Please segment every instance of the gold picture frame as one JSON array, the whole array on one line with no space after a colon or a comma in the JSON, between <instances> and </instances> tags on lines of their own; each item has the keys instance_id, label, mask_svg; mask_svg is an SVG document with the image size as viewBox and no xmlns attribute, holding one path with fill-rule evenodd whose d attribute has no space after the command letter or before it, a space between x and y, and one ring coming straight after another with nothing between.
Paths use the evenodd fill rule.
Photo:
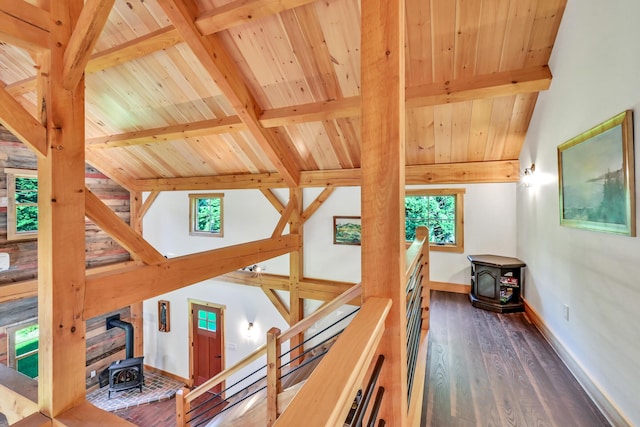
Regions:
<instances>
[{"instance_id":1,"label":"gold picture frame","mask_svg":"<svg viewBox=\"0 0 640 427\"><path fill-rule=\"evenodd\" d=\"M633 123L632 110L627 110L565 142L558 146L558 154L560 221L562 226L571 227L630 236L636 236L636 229Z\"/></svg>"}]
</instances>

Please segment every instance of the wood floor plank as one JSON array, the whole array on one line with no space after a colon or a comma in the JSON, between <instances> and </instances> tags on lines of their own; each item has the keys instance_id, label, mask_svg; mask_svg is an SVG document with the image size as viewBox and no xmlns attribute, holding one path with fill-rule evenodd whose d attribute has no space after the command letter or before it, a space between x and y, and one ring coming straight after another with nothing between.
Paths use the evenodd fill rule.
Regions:
<instances>
[{"instance_id":1,"label":"wood floor plank","mask_svg":"<svg viewBox=\"0 0 640 427\"><path fill-rule=\"evenodd\" d=\"M547 342L523 313L499 314L472 307L466 295L434 291L431 295L429 346L421 426L462 426L534 426L539 427L554 426L610 426Z\"/></svg>"}]
</instances>

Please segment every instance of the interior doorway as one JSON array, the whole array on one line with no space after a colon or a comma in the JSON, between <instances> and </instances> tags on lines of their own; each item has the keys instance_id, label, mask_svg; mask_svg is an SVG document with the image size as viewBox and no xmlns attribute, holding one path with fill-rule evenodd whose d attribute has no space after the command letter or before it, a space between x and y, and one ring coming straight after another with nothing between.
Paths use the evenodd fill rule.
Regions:
<instances>
[{"instance_id":1,"label":"interior doorway","mask_svg":"<svg viewBox=\"0 0 640 427\"><path fill-rule=\"evenodd\" d=\"M224 342L224 314L225 306L201 301L189 300L190 310L190 372L194 387L200 385L223 370L225 365ZM224 383L222 383L211 391L218 393L223 389Z\"/></svg>"}]
</instances>

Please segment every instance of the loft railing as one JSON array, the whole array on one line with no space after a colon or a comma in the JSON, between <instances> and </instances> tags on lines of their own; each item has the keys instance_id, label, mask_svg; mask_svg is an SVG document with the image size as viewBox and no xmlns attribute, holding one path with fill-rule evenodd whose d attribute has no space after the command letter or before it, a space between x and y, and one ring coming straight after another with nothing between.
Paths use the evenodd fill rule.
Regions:
<instances>
[{"instance_id":1,"label":"loft railing","mask_svg":"<svg viewBox=\"0 0 640 427\"><path fill-rule=\"evenodd\" d=\"M360 296L361 292L360 285L356 285L333 301L281 334L276 330L271 330L266 344L248 356L235 366L223 372L191 392L187 389L177 395L177 418L179 427L188 425L185 416L196 399L261 357L267 356L267 364L272 371L266 375L267 399L267 417L256 425L282 426L299 425L301 419L308 426L341 425L345 422L357 391L362 388L364 376L371 368L374 356L380 352L378 348L391 303L389 299L372 297L365 301L360 310L340 336L303 386L292 399L289 395L282 399L282 375L278 371L283 365L276 362L285 355L280 354L283 343L302 333L319 320L339 307ZM409 421L411 425L420 418L420 414L426 357L426 332L428 328L429 292L429 255L428 230L422 226L416 233L416 239L407 251L407 329L408 377ZM376 396L373 412L381 403L383 391ZM378 421L378 425L384 425L384 421ZM286 407L279 418L277 415Z\"/></svg>"},{"instance_id":2,"label":"loft railing","mask_svg":"<svg viewBox=\"0 0 640 427\"><path fill-rule=\"evenodd\" d=\"M241 400L266 393L267 401L267 419L259 425L271 425L275 420L279 411L278 397L283 391L283 380L327 352L325 348L312 353L312 349L301 349L294 347L285 352L282 351L283 345L304 332L337 309L359 297L361 293L361 286L357 284L284 332L272 328L267 334L267 343L243 359L239 363L215 376L193 390L183 389L176 394L176 415L177 425L193 427L206 424L208 420L218 413L239 405ZM233 375L239 373L266 355L266 364L253 371L218 394L210 392L215 387L222 384ZM346 316L305 339L301 346L317 340L319 336L331 328L340 329L338 323L352 317L354 312ZM330 342L335 339L335 335L325 336L319 342L314 344L313 349L330 346ZM266 370L266 375L260 373ZM283 374L283 367L287 372Z\"/></svg>"}]
</instances>

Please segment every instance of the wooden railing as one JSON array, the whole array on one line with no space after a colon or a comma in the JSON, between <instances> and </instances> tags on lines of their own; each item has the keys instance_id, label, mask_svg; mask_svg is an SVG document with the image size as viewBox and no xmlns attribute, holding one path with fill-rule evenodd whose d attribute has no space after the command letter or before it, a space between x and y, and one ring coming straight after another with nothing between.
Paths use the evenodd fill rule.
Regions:
<instances>
[{"instance_id":1,"label":"wooden railing","mask_svg":"<svg viewBox=\"0 0 640 427\"><path fill-rule=\"evenodd\" d=\"M360 303L359 298L361 294L361 285L357 284L332 301L322 306L312 314L282 333L273 327L267 334L267 343L254 351L232 367L211 378L193 390L186 388L178 391L176 395L176 418L178 426L189 426L189 421L186 415L192 408L193 402L213 388L227 380L233 375L243 370L255 361L263 357L267 356L267 392L268 400L267 407L268 411L267 418L273 422L277 416L278 410L276 397L282 391L279 380L280 376L277 371L280 365L276 360L281 352L282 345L297 335L302 334L310 327L345 304L354 303Z\"/></svg>"},{"instance_id":2,"label":"wooden railing","mask_svg":"<svg viewBox=\"0 0 640 427\"><path fill-rule=\"evenodd\" d=\"M365 374L370 371L373 359L380 352L379 343L385 328L385 321L391 305L391 300L383 298L369 298L314 371L286 408L278 407L277 396L282 392L277 360L283 343L304 332L311 326L343 305L352 302L362 294L360 283L284 332L273 329L268 332L267 343L246 357L236 365L212 378L192 391L185 389L176 396L178 426L188 426L185 416L194 401L205 393L262 357L267 357L267 418L262 425L288 426L300 424L300 420L304 420L305 427L333 425L342 425L346 419L356 393L362 387ZM413 311L420 319L411 356L414 360L410 375L406 380L413 385L409 407L409 425L419 421L422 402L426 356L426 334L429 322L429 253L428 230L421 226L416 232L416 239L407 250L406 286L412 291L408 298L418 302Z\"/></svg>"}]
</instances>

